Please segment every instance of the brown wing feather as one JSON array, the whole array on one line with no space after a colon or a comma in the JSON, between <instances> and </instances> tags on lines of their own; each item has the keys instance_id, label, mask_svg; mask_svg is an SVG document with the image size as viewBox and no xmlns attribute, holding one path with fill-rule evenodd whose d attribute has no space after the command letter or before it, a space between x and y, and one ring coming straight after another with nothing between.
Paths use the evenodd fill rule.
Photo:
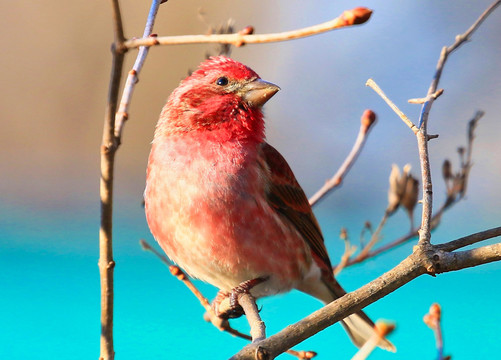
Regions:
<instances>
[{"instance_id":1,"label":"brown wing feather","mask_svg":"<svg viewBox=\"0 0 501 360\"><path fill-rule=\"evenodd\" d=\"M275 210L286 218L298 231L309 245L315 255L322 260L327 268L331 268L330 260L326 250L323 237L318 223L313 213L307 197L297 181L287 162L277 150L267 143L261 144L261 151L270 175L270 184L266 192L267 199L270 204Z\"/></svg>"}]
</instances>

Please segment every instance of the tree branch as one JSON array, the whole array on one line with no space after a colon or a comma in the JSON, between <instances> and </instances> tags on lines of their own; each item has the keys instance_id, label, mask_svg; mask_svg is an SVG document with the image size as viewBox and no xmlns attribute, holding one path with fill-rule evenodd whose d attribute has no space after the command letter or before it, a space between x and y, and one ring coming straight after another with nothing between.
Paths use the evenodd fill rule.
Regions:
<instances>
[{"instance_id":1,"label":"tree branch","mask_svg":"<svg viewBox=\"0 0 501 360\"><path fill-rule=\"evenodd\" d=\"M245 347L238 353L231 358L231 360L254 359L254 354L259 347L265 350L269 355L263 359L273 359L286 349L310 337L329 326L343 319L347 316L362 309L363 308L395 290L422 274L426 273L426 267L420 259L418 254L415 253L408 257L393 269L382 275L368 284L353 292L349 293L318 310L296 323L287 327L278 333L256 344L252 344Z\"/></svg>"},{"instance_id":2,"label":"tree branch","mask_svg":"<svg viewBox=\"0 0 501 360\"><path fill-rule=\"evenodd\" d=\"M241 33L212 35L195 35L173 36L168 36L152 38L132 39L125 42L125 46L130 49L142 46L169 45L211 43L220 43L231 44L237 47L247 44L254 44L284 41L306 37L337 29L364 23L369 20L372 12L369 8L358 7L351 10L344 11L340 16L327 22L309 27L296 30L278 33L249 35L245 35Z\"/></svg>"}]
</instances>

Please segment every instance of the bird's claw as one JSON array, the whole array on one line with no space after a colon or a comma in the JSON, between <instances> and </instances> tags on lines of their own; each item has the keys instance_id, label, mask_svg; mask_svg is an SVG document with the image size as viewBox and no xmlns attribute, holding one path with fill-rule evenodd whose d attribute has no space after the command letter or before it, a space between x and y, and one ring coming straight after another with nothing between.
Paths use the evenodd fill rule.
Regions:
<instances>
[{"instance_id":1,"label":"bird's claw","mask_svg":"<svg viewBox=\"0 0 501 360\"><path fill-rule=\"evenodd\" d=\"M267 278L263 277L259 277L259 278L248 280L241 283L229 292L220 290L212 304L214 310L216 315L217 316L224 319L236 318L241 317L244 313L244 309L239 305L238 299L241 294L249 294L252 288L267 280ZM227 299L229 300L229 305L225 306L221 306L222 302Z\"/></svg>"}]
</instances>

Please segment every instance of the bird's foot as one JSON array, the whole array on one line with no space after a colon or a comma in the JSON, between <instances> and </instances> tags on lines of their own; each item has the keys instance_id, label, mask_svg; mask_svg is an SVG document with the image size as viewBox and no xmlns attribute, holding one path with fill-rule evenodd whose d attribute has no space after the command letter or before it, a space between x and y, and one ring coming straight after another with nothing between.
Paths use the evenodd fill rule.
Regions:
<instances>
[{"instance_id":1,"label":"bird's foot","mask_svg":"<svg viewBox=\"0 0 501 360\"><path fill-rule=\"evenodd\" d=\"M240 294L250 293L251 289L256 286L267 280L267 277L259 277L259 278L248 280L241 283L229 292L220 290L212 304L214 310L216 315L221 318L226 319L233 318L237 318L245 314L244 313L243 309L238 302ZM229 300L229 304L222 305L227 298Z\"/></svg>"}]
</instances>

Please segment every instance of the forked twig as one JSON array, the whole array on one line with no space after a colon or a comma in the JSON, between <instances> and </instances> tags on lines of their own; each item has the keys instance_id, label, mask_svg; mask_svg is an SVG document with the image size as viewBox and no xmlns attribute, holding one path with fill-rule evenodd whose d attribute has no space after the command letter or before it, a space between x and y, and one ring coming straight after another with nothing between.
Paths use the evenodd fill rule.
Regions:
<instances>
[{"instance_id":1,"label":"forked twig","mask_svg":"<svg viewBox=\"0 0 501 360\"><path fill-rule=\"evenodd\" d=\"M457 174L443 175L446 181L447 191L447 195L443 203L440 208L436 210L431 220L431 229L434 230L440 223L443 214L458 202L462 200L465 195L471 167L472 167L472 158L473 142L475 138L475 129L478 122L484 114L482 111L477 111L473 118L468 122L467 139L467 145L464 151L466 155L460 164L460 170ZM367 259L375 257L383 253L393 249L409 241L418 236L419 227L410 230L407 234L389 243L380 246L373 251L370 242L363 248L360 254L353 258L342 260L344 268L355 264L360 263ZM377 228L381 231L381 223L385 222L388 210L385 210L385 216ZM371 237L371 242L374 241L374 243L379 239L373 235L379 231L377 230ZM448 185L447 180L453 181L453 185ZM337 271L337 266L332 267ZM453 177L449 179L446 176ZM452 171L450 168L448 171Z\"/></svg>"},{"instance_id":2,"label":"forked twig","mask_svg":"<svg viewBox=\"0 0 501 360\"><path fill-rule=\"evenodd\" d=\"M146 241L141 238L140 243L143 250L151 252L167 266L172 275L182 282L195 296L205 310L204 319L208 322L212 323L215 327L230 334L252 342L254 338L231 327L228 320L220 318L215 314L214 310L209 301L198 289L184 272L177 266L171 263L171 261L163 254L159 252ZM304 360L311 359L316 356L316 353L312 351L297 351L290 349L285 352L296 357L300 360ZM243 307L252 306L252 300L249 304L249 299L239 297L239 304ZM259 313L256 308L256 313Z\"/></svg>"}]
</instances>

